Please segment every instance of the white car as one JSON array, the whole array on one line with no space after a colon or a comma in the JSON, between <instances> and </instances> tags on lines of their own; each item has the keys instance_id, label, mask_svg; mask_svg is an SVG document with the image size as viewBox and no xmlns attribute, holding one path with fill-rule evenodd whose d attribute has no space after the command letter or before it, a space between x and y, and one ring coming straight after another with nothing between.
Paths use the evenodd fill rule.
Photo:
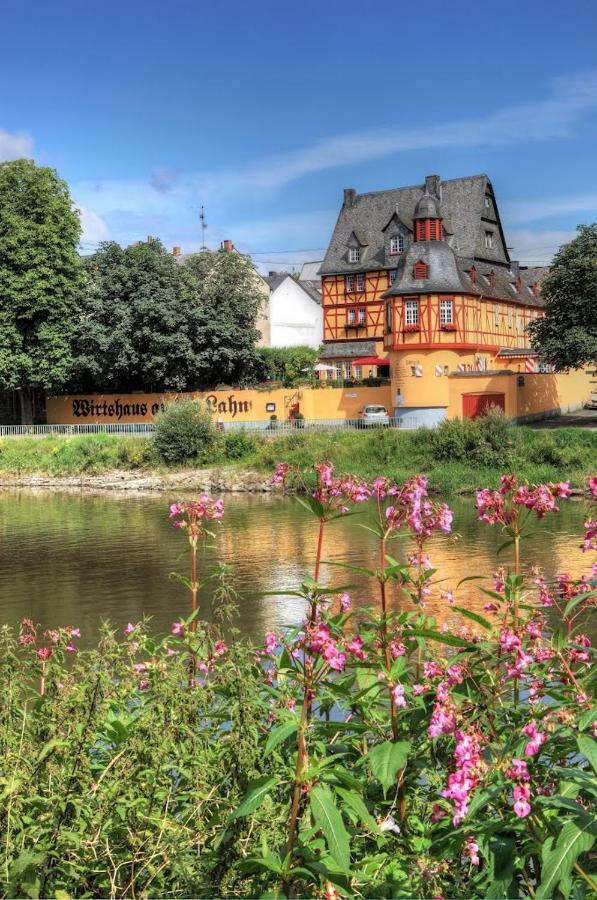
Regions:
<instances>
[{"instance_id":1,"label":"white car","mask_svg":"<svg viewBox=\"0 0 597 900\"><path fill-rule=\"evenodd\" d=\"M360 427L366 427L377 426L388 427L390 424L390 417L388 411L384 406L375 404L365 406L363 410L359 414L359 423Z\"/></svg>"}]
</instances>

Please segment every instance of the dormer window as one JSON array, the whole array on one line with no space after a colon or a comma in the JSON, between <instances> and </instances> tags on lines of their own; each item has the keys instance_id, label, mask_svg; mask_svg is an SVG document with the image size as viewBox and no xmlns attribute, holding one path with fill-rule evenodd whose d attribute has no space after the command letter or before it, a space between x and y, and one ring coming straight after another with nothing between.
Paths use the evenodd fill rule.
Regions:
<instances>
[{"instance_id":1,"label":"dormer window","mask_svg":"<svg viewBox=\"0 0 597 900\"><path fill-rule=\"evenodd\" d=\"M395 255L404 251L404 237L397 235L391 237L390 242L390 254Z\"/></svg>"},{"instance_id":2,"label":"dormer window","mask_svg":"<svg viewBox=\"0 0 597 900\"><path fill-rule=\"evenodd\" d=\"M348 251L348 259L350 263L355 263L360 261L360 247L350 247Z\"/></svg>"},{"instance_id":3,"label":"dormer window","mask_svg":"<svg viewBox=\"0 0 597 900\"><path fill-rule=\"evenodd\" d=\"M475 284L477 283L477 272L475 266L473 265L469 271L469 276L472 283Z\"/></svg>"},{"instance_id":4,"label":"dormer window","mask_svg":"<svg viewBox=\"0 0 597 900\"><path fill-rule=\"evenodd\" d=\"M422 280L428 278L428 266L424 261L421 260L414 264L413 272L414 278L416 280Z\"/></svg>"},{"instance_id":5,"label":"dormer window","mask_svg":"<svg viewBox=\"0 0 597 900\"><path fill-rule=\"evenodd\" d=\"M494 245L494 237L493 232L489 231L485 231L485 249L493 249Z\"/></svg>"},{"instance_id":6,"label":"dormer window","mask_svg":"<svg viewBox=\"0 0 597 900\"><path fill-rule=\"evenodd\" d=\"M389 270L388 275L388 280L390 285L392 285L395 283L397 276L397 269L392 269L394 270Z\"/></svg>"},{"instance_id":7,"label":"dormer window","mask_svg":"<svg viewBox=\"0 0 597 900\"><path fill-rule=\"evenodd\" d=\"M490 198L487 196L485 196L484 201L484 206L486 210L489 210L491 207Z\"/></svg>"}]
</instances>

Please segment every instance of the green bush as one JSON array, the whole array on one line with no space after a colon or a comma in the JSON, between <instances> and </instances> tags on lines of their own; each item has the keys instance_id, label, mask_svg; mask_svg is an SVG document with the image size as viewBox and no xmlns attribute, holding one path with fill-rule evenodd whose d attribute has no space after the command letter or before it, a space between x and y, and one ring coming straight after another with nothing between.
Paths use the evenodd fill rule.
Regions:
<instances>
[{"instance_id":1,"label":"green bush","mask_svg":"<svg viewBox=\"0 0 597 900\"><path fill-rule=\"evenodd\" d=\"M257 440L243 429L226 431L224 438L224 454L227 460L233 460L240 459L251 454L255 451L257 444Z\"/></svg>"},{"instance_id":2,"label":"green bush","mask_svg":"<svg viewBox=\"0 0 597 900\"><path fill-rule=\"evenodd\" d=\"M428 433L433 457L436 461L452 462L466 462L481 466L511 466L515 459L515 451L514 428L499 409L492 409L484 416L477 419L445 420L434 430Z\"/></svg>"},{"instance_id":3,"label":"green bush","mask_svg":"<svg viewBox=\"0 0 597 900\"><path fill-rule=\"evenodd\" d=\"M203 463L212 458L218 442L218 435L210 414L205 406L195 401L185 401L168 405L165 410L156 417L155 448L160 459L168 464L178 464L193 461Z\"/></svg>"}]
</instances>

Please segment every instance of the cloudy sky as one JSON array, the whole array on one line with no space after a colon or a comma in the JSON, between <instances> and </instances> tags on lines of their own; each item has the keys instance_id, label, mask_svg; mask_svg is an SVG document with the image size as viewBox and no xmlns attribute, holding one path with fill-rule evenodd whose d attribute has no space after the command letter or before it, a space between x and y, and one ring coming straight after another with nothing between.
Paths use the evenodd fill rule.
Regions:
<instances>
[{"instance_id":1,"label":"cloudy sky","mask_svg":"<svg viewBox=\"0 0 597 900\"><path fill-rule=\"evenodd\" d=\"M251 4L237 0L124 0L90 4L61 0L23 0L3 7L0 40L0 160L26 156L55 167L68 182L84 223L83 250L90 253L103 239L127 243L153 235L188 252L200 246L199 211L205 206L208 247L230 238L265 270L291 267L322 256L336 218L344 186L369 191L422 182L427 173L449 178L486 171L494 184L513 258L532 263L548 262L555 249L573 235L576 224L597 220L597 4L592 0L569 0L564 9L553 0L502 0L499 5L459 0L419 3L340 0L256 0Z\"/></svg>"}]
</instances>

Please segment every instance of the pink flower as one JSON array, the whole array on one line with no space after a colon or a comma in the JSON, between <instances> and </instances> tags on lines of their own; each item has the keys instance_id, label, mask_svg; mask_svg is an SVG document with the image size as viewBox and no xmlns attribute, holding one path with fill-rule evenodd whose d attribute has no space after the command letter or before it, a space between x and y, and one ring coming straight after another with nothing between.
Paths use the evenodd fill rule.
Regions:
<instances>
[{"instance_id":1,"label":"pink flower","mask_svg":"<svg viewBox=\"0 0 597 900\"><path fill-rule=\"evenodd\" d=\"M351 603L351 599L349 593L343 593L340 598L340 607L342 612L346 612L350 609Z\"/></svg>"},{"instance_id":2,"label":"pink flower","mask_svg":"<svg viewBox=\"0 0 597 900\"><path fill-rule=\"evenodd\" d=\"M389 643L389 647L390 653L393 659L395 659L406 654L406 648L403 642L396 639L392 639Z\"/></svg>"},{"instance_id":3,"label":"pink flower","mask_svg":"<svg viewBox=\"0 0 597 900\"><path fill-rule=\"evenodd\" d=\"M440 593L440 598L443 600L448 602L451 606L455 605L456 600L452 591L448 590L449 591L441 590Z\"/></svg>"},{"instance_id":4,"label":"pink flower","mask_svg":"<svg viewBox=\"0 0 597 900\"><path fill-rule=\"evenodd\" d=\"M597 499L597 476L593 476L589 478L588 483L589 490L591 491L593 497Z\"/></svg>"},{"instance_id":5,"label":"pink flower","mask_svg":"<svg viewBox=\"0 0 597 900\"><path fill-rule=\"evenodd\" d=\"M338 648L333 643L329 643L326 647L323 653L323 656L331 668L337 671L342 671L344 668L346 660L346 655L338 650Z\"/></svg>"},{"instance_id":6,"label":"pink flower","mask_svg":"<svg viewBox=\"0 0 597 900\"><path fill-rule=\"evenodd\" d=\"M227 652L228 648L225 642L221 640L217 640L214 644L213 653L214 657L219 657L223 655Z\"/></svg>"},{"instance_id":7,"label":"pink flower","mask_svg":"<svg viewBox=\"0 0 597 900\"><path fill-rule=\"evenodd\" d=\"M278 640L275 634L271 632L267 632L265 636L265 647L264 651L265 655L272 655L275 651L278 645Z\"/></svg>"},{"instance_id":8,"label":"pink flower","mask_svg":"<svg viewBox=\"0 0 597 900\"><path fill-rule=\"evenodd\" d=\"M366 660L366 655L363 649L363 640L359 635L355 635L349 643L347 643L345 649L349 652L354 654L358 659L362 660Z\"/></svg>"},{"instance_id":9,"label":"pink flower","mask_svg":"<svg viewBox=\"0 0 597 900\"><path fill-rule=\"evenodd\" d=\"M49 660L52 656L53 652L52 648L48 647L42 647L37 650L37 656L40 660L45 661Z\"/></svg>"},{"instance_id":10,"label":"pink flower","mask_svg":"<svg viewBox=\"0 0 597 900\"><path fill-rule=\"evenodd\" d=\"M533 756L537 754L540 748L546 740L546 735L538 731L536 720L531 720L522 730L524 734L530 738L530 740L525 747L525 756Z\"/></svg>"},{"instance_id":11,"label":"pink flower","mask_svg":"<svg viewBox=\"0 0 597 900\"><path fill-rule=\"evenodd\" d=\"M139 690L143 691L149 689L150 685L148 681L147 680L143 680L139 682Z\"/></svg>"},{"instance_id":12,"label":"pink flower","mask_svg":"<svg viewBox=\"0 0 597 900\"><path fill-rule=\"evenodd\" d=\"M171 626L171 632L173 636L183 637L185 632L184 629L184 624L181 622L174 622Z\"/></svg>"},{"instance_id":13,"label":"pink flower","mask_svg":"<svg viewBox=\"0 0 597 900\"><path fill-rule=\"evenodd\" d=\"M518 784L513 788L514 806L514 811L518 817L523 818L529 815L532 809L529 801L531 794L529 786L525 784Z\"/></svg>"},{"instance_id":14,"label":"pink flower","mask_svg":"<svg viewBox=\"0 0 597 900\"><path fill-rule=\"evenodd\" d=\"M479 847L473 837L469 835L465 842L463 850L464 855L468 857L472 865L476 866L480 866Z\"/></svg>"},{"instance_id":15,"label":"pink flower","mask_svg":"<svg viewBox=\"0 0 597 900\"><path fill-rule=\"evenodd\" d=\"M404 696L405 690L404 686L401 684L396 684L392 689L392 698L396 707L407 707L407 702Z\"/></svg>"},{"instance_id":16,"label":"pink flower","mask_svg":"<svg viewBox=\"0 0 597 900\"><path fill-rule=\"evenodd\" d=\"M285 463L279 463L276 467L275 472L272 478L272 482L276 484L281 483L284 481L289 471L291 471L291 466Z\"/></svg>"},{"instance_id":17,"label":"pink flower","mask_svg":"<svg viewBox=\"0 0 597 900\"><path fill-rule=\"evenodd\" d=\"M125 636L128 636L134 632L136 628L136 626L129 622L125 628L124 631Z\"/></svg>"}]
</instances>

